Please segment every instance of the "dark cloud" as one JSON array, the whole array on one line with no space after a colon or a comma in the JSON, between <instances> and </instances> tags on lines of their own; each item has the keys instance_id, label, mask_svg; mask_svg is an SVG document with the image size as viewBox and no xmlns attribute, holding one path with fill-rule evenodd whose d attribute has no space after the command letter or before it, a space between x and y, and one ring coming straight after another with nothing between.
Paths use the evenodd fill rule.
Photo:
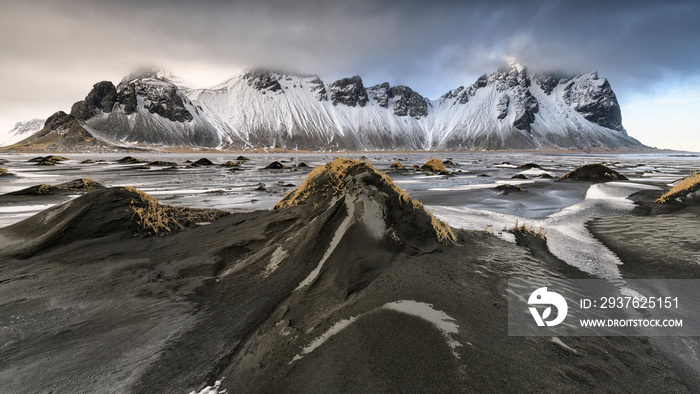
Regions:
<instances>
[{"instance_id":1,"label":"dark cloud","mask_svg":"<svg viewBox=\"0 0 700 394\"><path fill-rule=\"evenodd\" d=\"M73 101L81 98L92 83L104 79L116 80L141 64L160 64L176 73L231 69L230 75L244 68L259 66L318 74L327 79L360 73L369 83L388 82L408 84L429 97L436 97L451 88L472 82L478 75L491 71L510 56L533 70L557 70L565 72L596 70L611 80L618 94L639 91L667 78L696 78L699 70L700 8L697 1L467 1L351 1L345 2L314 0L294 1L271 0L265 1L68 1L42 1L4 2L0 7L0 29L2 103L33 95L64 96Z\"/></svg>"}]
</instances>

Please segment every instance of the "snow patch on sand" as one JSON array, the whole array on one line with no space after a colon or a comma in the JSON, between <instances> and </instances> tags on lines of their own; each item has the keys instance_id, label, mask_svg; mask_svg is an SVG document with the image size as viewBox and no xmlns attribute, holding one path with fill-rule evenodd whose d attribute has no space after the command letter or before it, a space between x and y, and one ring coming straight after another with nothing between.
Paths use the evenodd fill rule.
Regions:
<instances>
[{"instance_id":1,"label":"snow patch on sand","mask_svg":"<svg viewBox=\"0 0 700 394\"><path fill-rule=\"evenodd\" d=\"M300 360L303 356L312 352L319 347L331 337L337 334L343 330L347 327L357 319L357 317L350 317L350 318L342 320L336 323L319 337L312 341L309 345L302 349L301 354L295 356L290 363L290 364L295 361Z\"/></svg>"},{"instance_id":2,"label":"snow patch on sand","mask_svg":"<svg viewBox=\"0 0 700 394\"><path fill-rule=\"evenodd\" d=\"M279 267L279 263L286 258L289 254L289 252L285 250L280 246L273 252L270 258L270 263L266 267L266 275L268 275L274 271Z\"/></svg>"},{"instance_id":3,"label":"snow patch on sand","mask_svg":"<svg viewBox=\"0 0 700 394\"><path fill-rule=\"evenodd\" d=\"M455 357L460 358L455 351L455 348L463 345L456 340L450 335L458 333L459 327L455 322L454 324L455 319L451 317L444 312L436 309L431 304L410 300L401 300L394 302L385 304L383 308L392 310L418 317L435 325L441 332L445 338L448 345L452 350Z\"/></svg>"},{"instance_id":4,"label":"snow patch on sand","mask_svg":"<svg viewBox=\"0 0 700 394\"><path fill-rule=\"evenodd\" d=\"M315 269L299 284L295 290L296 291L311 284L319 275L322 267L335 249L346 232L354 221L354 202L348 196L345 201L345 205L347 209L347 215L336 231L336 232L329 246L324 255Z\"/></svg>"},{"instance_id":5,"label":"snow patch on sand","mask_svg":"<svg viewBox=\"0 0 700 394\"><path fill-rule=\"evenodd\" d=\"M213 386L209 386L205 387L198 391L192 391L188 394L224 394L226 393L226 389L219 390L222 380L217 380Z\"/></svg>"}]
</instances>

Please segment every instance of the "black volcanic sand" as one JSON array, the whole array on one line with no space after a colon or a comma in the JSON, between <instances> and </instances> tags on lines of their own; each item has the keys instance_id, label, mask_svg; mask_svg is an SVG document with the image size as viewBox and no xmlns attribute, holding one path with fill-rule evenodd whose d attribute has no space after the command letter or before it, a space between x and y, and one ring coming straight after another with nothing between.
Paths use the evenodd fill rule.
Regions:
<instances>
[{"instance_id":1,"label":"black volcanic sand","mask_svg":"<svg viewBox=\"0 0 700 394\"><path fill-rule=\"evenodd\" d=\"M654 200L662 194L657 191L641 191L630 197L637 203L637 207L630 215L616 216L595 219L588 224L589 231L599 239L619 257L624 264L620 266L620 270L625 278L655 278L700 279L700 201L679 203L674 201L664 204L655 204Z\"/></svg>"},{"instance_id":2,"label":"black volcanic sand","mask_svg":"<svg viewBox=\"0 0 700 394\"><path fill-rule=\"evenodd\" d=\"M538 392L691 392L684 376L645 338L566 337L563 346L545 337L507 337L506 281L510 276L587 277L549 254L545 245L534 237L518 236L519 245L509 244L487 233L456 231L456 243L439 243L427 212L405 200L371 168L361 163L348 169L348 177L338 180L323 172L300 204L275 210L230 214L208 224L159 236L142 237L128 205L136 193L121 189L100 189L0 230L0 384L5 392L190 392L222 379L227 392L371 392L375 391ZM447 335L425 319L386 308L386 304L403 300L425 303L449 316L459 332ZM353 322L307 355L302 351L339 321L354 318ZM450 349L450 341L460 344Z\"/></svg>"},{"instance_id":3,"label":"black volcanic sand","mask_svg":"<svg viewBox=\"0 0 700 394\"><path fill-rule=\"evenodd\" d=\"M700 279L700 201L695 201L679 203L674 201L666 204L655 204L654 202L662 193L658 191L641 191L630 197L638 204L631 214L593 219L587 226L590 232L619 257L623 264L619 266L622 277L630 279ZM696 355L700 353L700 342L695 338L656 337L650 339L651 343L669 359L674 368L682 377L692 392L700 392L700 366Z\"/></svg>"}]
</instances>

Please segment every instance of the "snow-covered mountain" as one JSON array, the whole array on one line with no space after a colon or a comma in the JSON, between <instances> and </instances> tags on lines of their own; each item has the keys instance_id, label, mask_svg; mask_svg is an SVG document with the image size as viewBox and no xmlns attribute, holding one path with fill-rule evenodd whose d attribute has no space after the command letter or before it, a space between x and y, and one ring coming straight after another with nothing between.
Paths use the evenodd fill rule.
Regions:
<instances>
[{"instance_id":1,"label":"snow-covered mountain","mask_svg":"<svg viewBox=\"0 0 700 394\"><path fill-rule=\"evenodd\" d=\"M44 127L45 119L31 119L33 120L17 122L12 130L3 135L0 134L0 146L6 146L11 145L23 140L39 131Z\"/></svg>"},{"instance_id":2,"label":"snow-covered mountain","mask_svg":"<svg viewBox=\"0 0 700 394\"><path fill-rule=\"evenodd\" d=\"M405 150L528 149L640 149L647 148L628 135L622 125L619 105L609 83L594 72L575 76L540 74L530 77L524 67L513 62L489 75L483 75L472 84L454 89L435 100L429 100L406 86L392 86L386 83L365 88L359 75L326 83L314 75L295 75L267 70L250 70L215 87L207 89L189 89L166 73L151 71L141 72L125 78L116 86L107 81L97 83L85 99L74 104L69 115L93 137L105 144L224 147L236 149L255 148L274 148L321 150ZM42 133L51 134L47 124Z\"/></svg>"}]
</instances>

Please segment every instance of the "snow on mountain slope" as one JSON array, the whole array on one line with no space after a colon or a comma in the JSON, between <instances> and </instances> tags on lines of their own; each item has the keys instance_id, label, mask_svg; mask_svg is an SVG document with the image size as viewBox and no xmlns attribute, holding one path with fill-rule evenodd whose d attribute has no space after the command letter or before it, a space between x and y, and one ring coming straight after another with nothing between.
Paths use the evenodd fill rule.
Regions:
<instances>
[{"instance_id":1,"label":"snow on mountain slope","mask_svg":"<svg viewBox=\"0 0 700 394\"><path fill-rule=\"evenodd\" d=\"M291 75L263 70L253 70L231 79L223 84L211 89L201 89L190 92L189 97L226 121L236 137L246 141L250 147L280 147L294 149L412 149L423 144L423 129L413 117L395 115L392 107L384 107L375 98L381 89L365 89L360 77L347 78L326 84L316 76ZM391 97L392 105L399 98Z\"/></svg>"},{"instance_id":2,"label":"snow on mountain slope","mask_svg":"<svg viewBox=\"0 0 700 394\"><path fill-rule=\"evenodd\" d=\"M594 72L576 76L541 74L530 77L524 67L511 63L488 75L481 76L472 85L459 87L434 100L429 100L406 86L392 86L386 83L365 88L359 75L326 83L314 75L295 75L267 70L250 70L211 89L188 89L163 72L148 71L129 76L116 86L107 81L96 83L87 97L73 106L71 114L96 135L125 144L243 148L275 148L321 150L387 150L592 149L646 149L640 142L628 136L622 125L620 108L609 83Z\"/></svg>"},{"instance_id":3,"label":"snow on mountain slope","mask_svg":"<svg viewBox=\"0 0 700 394\"><path fill-rule=\"evenodd\" d=\"M4 134L0 134L0 146L8 146L16 143L34 134L43 128L46 119L35 119L22 122L17 122L12 130Z\"/></svg>"},{"instance_id":4,"label":"snow on mountain slope","mask_svg":"<svg viewBox=\"0 0 700 394\"><path fill-rule=\"evenodd\" d=\"M427 124L432 149L580 149L597 148L620 149L642 149L643 145L628 136L622 127L619 106L607 80L598 78L595 72L571 78L536 75L533 82L522 65L512 64L486 76L482 76L472 86L459 88L449 92L435 102L432 123Z\"/></svg>"}]
</instances>

